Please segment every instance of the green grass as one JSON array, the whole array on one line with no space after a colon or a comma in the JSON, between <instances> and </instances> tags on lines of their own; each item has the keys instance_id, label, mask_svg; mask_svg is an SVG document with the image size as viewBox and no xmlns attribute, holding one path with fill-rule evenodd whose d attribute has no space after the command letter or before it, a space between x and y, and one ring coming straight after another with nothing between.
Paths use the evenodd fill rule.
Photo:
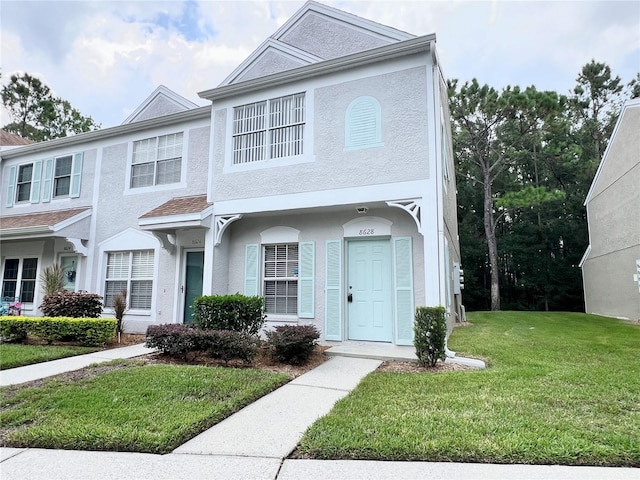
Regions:
<instances>
[{"instance_id":1,"label":"green grass","mask_svg":"<svg viewBox=\"0 0 640 480\"><path fill-rule=\"evenodd\" d=\"M94 352L101 349L93 347L42 345L8 344L0 344L0 370L8 369L28 365L44 362L52 360Z\"/></svg>"},{"instance_id":2,"label":"green grass","mask_svg":"<svg viewBox=\"0 0 640 480\"><path fill-rule=\"evenodd\" d=\"M7 387L0 389L0 423L4 431L3 446L46 448L125 451L159 453L166 453L289 380L286 375L251 369L166 365L142 365L139 361L115 361L120 368L75 382L51 379L39 388L23 388ZM103 366L90 367L99 372Z\"/></svg>"},{"instance_id":3,"label":"green grass","mask_svg":"<svg viewBox=\"0 0 640 480\"><path fill-rule=\"evenodd\" d=\"M455 329L449 346L460 355L481 357L488 361L489 368L481 371L460 371L438 374L422 374L376 372L366 377L355 390L306 432L299 446L298 454L323 459L371 459L546 464L640 466L640 327L615 320L582 314L525 312L468 313L473 326Z\"/></svg>"}]
</instances>

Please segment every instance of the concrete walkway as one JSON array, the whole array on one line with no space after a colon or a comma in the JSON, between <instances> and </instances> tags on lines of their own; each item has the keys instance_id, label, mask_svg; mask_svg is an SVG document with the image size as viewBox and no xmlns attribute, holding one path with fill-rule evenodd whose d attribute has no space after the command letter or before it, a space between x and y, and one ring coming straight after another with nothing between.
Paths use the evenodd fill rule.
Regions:
<instances>
[{"instance_id":1,"label":"concrete walkway","mask_svg":"<svg viewBox=\"0 0 640 480\"><path fill-rule=\"evenodd\" d=\"M258 479L281 480L306 479L310 480L355 479L446 479L511 478L541 480L561 479L572 480L637 480L640 476L640 469L615 468L408 462L294 460L285 458L293 451L304 432L315 420L329 412L336 401L345 396L370 372L376 369L382 360L350 357L333 357L326 362L250 405L166 455L130 453L8 448L0 448L0 477L4 480L77 480L143 480ZM69 358L65 364L57 361L31 366L39 369L24 367L1 372L2 384L19 383L117 358L131 358L151 351L140 345ZM24 373L22 381L16 370Z\"/></svg>"}]
</instances>

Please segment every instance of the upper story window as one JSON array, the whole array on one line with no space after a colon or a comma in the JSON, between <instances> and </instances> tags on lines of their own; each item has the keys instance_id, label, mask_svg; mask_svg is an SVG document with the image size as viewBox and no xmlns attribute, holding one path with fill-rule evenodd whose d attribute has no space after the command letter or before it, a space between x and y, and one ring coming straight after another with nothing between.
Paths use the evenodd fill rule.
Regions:
<instances>
[{"instance_id":1,"label":"upper story window","mask_svg":"<svg viewBox=\"0 0 640 480\"><path fill-rule=\"evenodd\" d=\"M53 158L49 158L19 165L8 166L8 181L5 202L6 207L11 207L16 203L28 203L49 202L52 198L56 199L63 197L76 198L80 196L82 179L83 160L84 154L81 152Z\"/></svg>"},{"instance_id":2,"label":"upper story window","mask_svg":"<svg viewBox=\"0 0 640 480\"><path fill-rule=\"evenodd\" d=\"M134 188L175 183L181 182L181 173L183 142L183 132L134 141L130 188Z\"/></svg>"},{"instance_id":3,"label":"upper story window","mask_svg":"<svg viewBox=\"0 0 640 480\"><path fill-rule=\"evenodd\" d=\"M305 93L291 95L245 105L234 108L233 127L233 164L236 165L303 154L303 145L305 118Z\"/></svg>"},{"instance_id":4,"label":"upper story window","mask_svg":"<svg viewBox=\"0 0 640 480\"><path fill-rule=\"evenodd\" d=\"M16 188L16 202L25 202L30 200L33 174L33 164L19 165L18 174Z\"/></svg>"},{"instance_id":5,"label":"upper story window","mask_svg":"<svg viewBox=\"0 0 640 480\"><path fill-rule=\"evenodd\" d=\"M68 156L60 157L55 159L55 167L53 191L53 196L56 197L69 196L71 183L72 165L73 156L69 155Z\"/></svg>"},{"instance_id":6,"label":"upper story window","mask_svg":"<svg viewBox=\"0 0 640 480\"><path fill-rule=\"evenodd\" d=\"M381 110L379 102L375 98L368 96L363 96L357 98L351 102L347 109L345 116L345 150L354 150L374 147L383 146L381 132Z\"/></svg>"}]
</instances>

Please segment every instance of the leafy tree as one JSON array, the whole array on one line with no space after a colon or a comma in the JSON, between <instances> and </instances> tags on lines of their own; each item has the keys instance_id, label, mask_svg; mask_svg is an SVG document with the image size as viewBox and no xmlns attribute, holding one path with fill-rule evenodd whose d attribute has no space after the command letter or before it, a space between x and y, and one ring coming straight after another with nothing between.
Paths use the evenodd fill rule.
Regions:
<instances>
[{"instance_id":1,"label":"leafy tree","mask_svg":"<svg viewBox=\"0 0 640 480\"><path fill-rule=\"evenodd\" d=\"M35 141L43 141L98 129L100 125L95 123L91 117L85 117L67 101L53 95L49 87L37 78L27 73L11 76L9 83L2 87L0 93L4 107L8 110L13 121L2 128L7 131Z\"/></svg>"}]
</instances>

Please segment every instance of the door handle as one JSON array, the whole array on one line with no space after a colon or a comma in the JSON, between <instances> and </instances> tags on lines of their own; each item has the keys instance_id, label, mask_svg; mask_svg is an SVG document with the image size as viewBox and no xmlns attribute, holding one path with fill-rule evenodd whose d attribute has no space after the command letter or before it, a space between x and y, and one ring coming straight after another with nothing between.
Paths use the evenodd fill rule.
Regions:
<instances>
[{"instance_id":1,"label":"door handle","mask_svg":"<svg viewBox=\"0 0 640 480\"><path fill-rule=\"evenodd\" d=\"M349 293L347 299L348 302L351 303L353 302L353 294L351 293Z\"/></svg>"},{"instance_id":2,"label":"door handle","mask_svg":"<svg viewBox=\"0 0 640 480\"><path fill-rule=\"evenodd\" d=\"M184 285L181 285L180 289L182 294L183 292L184 294Z\"/></svg>"}]
</instances>

